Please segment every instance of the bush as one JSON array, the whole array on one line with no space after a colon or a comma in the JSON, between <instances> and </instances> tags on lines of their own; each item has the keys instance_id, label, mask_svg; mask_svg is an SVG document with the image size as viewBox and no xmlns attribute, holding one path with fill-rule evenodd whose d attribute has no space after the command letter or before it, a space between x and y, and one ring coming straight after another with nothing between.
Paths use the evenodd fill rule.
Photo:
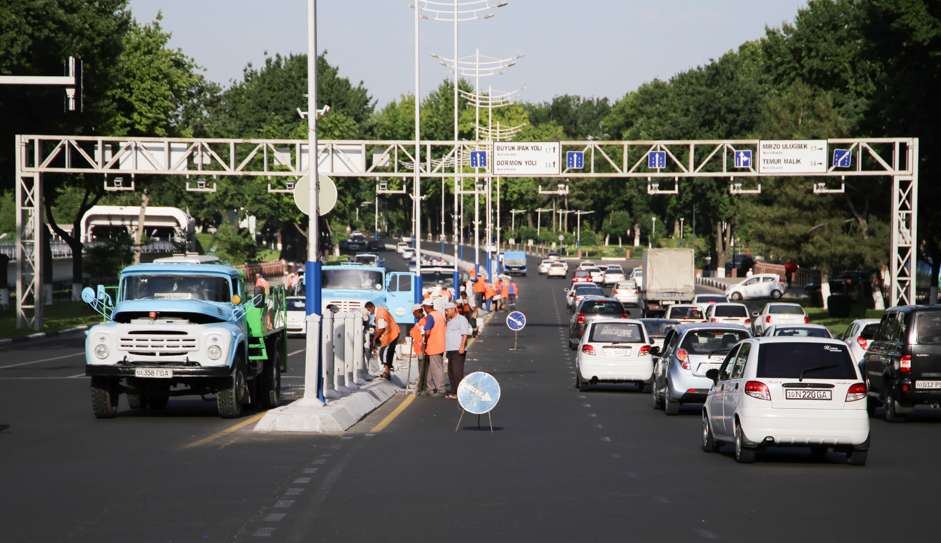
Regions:
<instances>
[{"instance_id":1,"label":"bush","mask_svg":"<svg viewBox=\"0 0 941 543\"><path fill-rule=\"evenodd\" d=\"M254 240L246 229L242 229L230 224L224 224L219 227L215 236L214 252L221 259L231 264L235 265L242 264L256 257L257 248Z\"/></svg>"},{"instance_id":2,"label":"bush","mask_svg":"<svg viewBox=\"0 0 941 543\"><path fill-rule=\"evenodd\" d=\"M102 229L95 242L85 247L85 253L83 262L84 272L101 284L116 281L119 272L133 261L133 240L130 234L123 228L111 228L109 229Z\"/></svg>"}]
</instances>

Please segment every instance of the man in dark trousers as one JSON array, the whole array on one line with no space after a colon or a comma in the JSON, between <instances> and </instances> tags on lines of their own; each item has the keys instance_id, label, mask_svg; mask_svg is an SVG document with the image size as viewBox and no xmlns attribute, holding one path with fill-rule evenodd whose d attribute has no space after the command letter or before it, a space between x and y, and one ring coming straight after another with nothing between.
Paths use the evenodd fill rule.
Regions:
<instances>
[{"instance_id":1,"label":"man in dark trousers","mask_svg":"<svg viewBox=\"0 0 941 543\"><path fill-rule=\"evenodd\" d=\"M464 371L467 342L473 331L468 321L458 310L457 305L450 303L446 307L447 324L446 329L446 350L448 365L448 373L450 385L450 393L445 397L456 400L457 388L464 376Z\"/></svg>"}]
</instances>

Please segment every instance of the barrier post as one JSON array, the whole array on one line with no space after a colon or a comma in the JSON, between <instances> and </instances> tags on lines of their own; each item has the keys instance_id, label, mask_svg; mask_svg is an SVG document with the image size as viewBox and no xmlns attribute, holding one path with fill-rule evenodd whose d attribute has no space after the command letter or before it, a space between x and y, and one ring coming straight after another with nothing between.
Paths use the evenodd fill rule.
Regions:
<instances>
[{"instance_id":1,"label":"barrier post","mask_svg":"<svg viewBox=\"0 0 941 543\"><path fill-rule=\"evenodd\" d=\"M354 327L355 332L354 343L355 377L355 382L359 385L367 383L368 373L366 367L366 358L364 354L364 345L365 323L361 315L357 315L356 324Z\"/></svg>"},{"instance_id":2,"label":"barrier post","mask_svg":"<svg viewBox=\"0 0 941 543\"><path fill-rule=\"evenodd\" d=\"M322 357L323 385L324 396L332 398L336 396L336 385L334 380L335 368L334 339L334 315L332 311L326 311L323 317L323 325L322 329L323 343Z\"/></svg>"},{"instance_id":3,"label":"barrier post","mask_svg":"<svg viewBox=\"0 0 941 543\"><path fill-rule=\"evenodd\" d=\"M345 385L351 389L356 389L355 374L355 337L358 329L356 321L358 318L358 313L351 311L345 313L344 321L345 332L344 367Z\"/></svg>"},{"instance_id":4,"label":"barrier post","mask_svg":"<svg viewBox=\"0 0 941 543\"><path fill-rule=\"evenodd\" d=\"M334 358L334 377L335 389L337 393L342 395L346 392L345 383L346 350L345 333L345 315L342 311L334 315L334 332L333 336Z\"/></svg>"}]
</instances>

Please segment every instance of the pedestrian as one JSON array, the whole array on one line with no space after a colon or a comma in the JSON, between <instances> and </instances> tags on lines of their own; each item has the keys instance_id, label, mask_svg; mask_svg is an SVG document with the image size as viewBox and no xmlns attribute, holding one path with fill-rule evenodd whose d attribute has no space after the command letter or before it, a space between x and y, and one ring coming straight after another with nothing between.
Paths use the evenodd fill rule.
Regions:
<instances>
[{"instance_id":1,"label":"pedestrian","mask_svg":"<svg viewBox=\"0 0 941 543\"><path fill-rule=\"evenodd\" d=\"M500 294L501 298L501 302L504 307L511 304L510 297L510 290L511 282L508 276L503 279L501 286L501 290Z\"/></svg>"},{"instance_id":2,"label":"pedestrian","mask_svg":"<svg viewBox=\"0 0 941 543\"><path fill-rule=\"evenodd\" d=\"M446 345L446 320L443 313L435 310L431 301L427 300L422 303L425 314L425 321L422 329L424 336L424 352L428 361L426 388L428 393L433 396L443 396L445 392L445 375L444 356Z\"/></svg>"},{"instance_id":3,"label":"pedestrian","mask_svg":"<svg viewBox=\"0 0 941 543\"><path fill-rule=\"evenodd\" d=\"M483 274L477 274L476 279L473 286L473 291L475 298L477 308L483 307L486 290L486 283Z\"/></svg>"},{"instance_id":4,"label":"pedestrian","mask_svg":"<svg viewBox=\"0 0 941 543\"><path fill-rule=\"evenodd\" d=\"M469 337L473 332L467 319L460 313L456 304L449 303L446 309L447 324L446 329L446 348L448 364L448 375L450 383L450 393L445 397L456 400L458 387L464 376L464 371L466 352L466 345Z\"/></svg>"},{"instance_id":5,"label":"pedestrian","mask_svg":"<svg viewBox=\"0 0 941 543\"><path fill-rule=\"evenodd\" d=\"M484 297L486 305L486 309L489 313L493 307L493 299L496 294L496 291L493 284L489 282L485 283Z\"/></svg>"},{"instance_id":6,"label":"pedestrian","mask_svg":"<svg viewBox=\"0 0 941 543\"><path fill-rule=\"evenodd\" d=\"M366 302L365 307L370 315L374 315L375 319L372 352L377 353L383 368L382 378L390 379L395 355L395 347L400 334L400 329L386 306L377 306L372 302Z\"/></svg>"},{"instance_id":7,"label":"pedestrian","mask_svg":"<svg viewBox=\"0 0 941 543\"><path fill-rule=\"evenodd\" d=\"M417 363L419 371L416 387L416 394L421 394L425 388L428 367L427 360L424 354L424 341L423 328L426 321L422 306L421 304L415 304L412 308L412 314L416 321L409 332L412 342L412 352L417 358Z\"/></svg>"},{"instance_id":8,"label":"pedestrian","mask_svg":"<svg viewBox=\"0 0 941 543\"><path fill-rule=\"evenodd\" d=\"M472 304L472 299L466 292L462 292L461 297L458 301L458 308L460 313L467 319L471 326L472 330L472 335L476 336L477 327L476 316L476 307Z\"/></svg>"},{"instance_id":9,"label":"pedestrian","mask_svg":"<svg viewBox=\"0 0 941 543\"><path fill-rule=\"evenodd\" d=\"M787 287L789 290L792 286L793 280L798 267L792 260L788 260L784 265Z\"/></svg>"},{"instance_id":10,"label":"pedestrian","mask_svg":"<svg viewBox=\"0 0 941 543\"><path fill-rule=\"evenodd\" d=\"M515 281L510 281L508 289L508 296L509 304L515 308L519 295L519 287Z\"/></svg>"}]
</instances>

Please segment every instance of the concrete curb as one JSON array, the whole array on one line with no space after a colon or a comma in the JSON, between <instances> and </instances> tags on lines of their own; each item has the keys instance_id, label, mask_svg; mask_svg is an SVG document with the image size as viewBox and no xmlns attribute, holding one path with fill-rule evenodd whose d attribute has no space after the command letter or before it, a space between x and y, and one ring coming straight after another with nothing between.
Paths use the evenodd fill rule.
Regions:
<instances>
[{"instance_id":1,"label":"concrete curb","mask_svg":"<svg viewBox=\"0 0 941 543\"><path fill-rule=\"evenodd\" d=\"M0 345L12 343L19 343L32 340L56 337L60 335L64 335L86 330L90 327L87 325L80 325L82 326L73 327L56 331L44 332L39 332L29 335L10 338L4 338L0 339Z\"/></svg>"},{"instance_id":2,"label":"concrete curb","mask_svg":"<svg viewBox=\"0 0 941 543\"><path fill-rule=\"evenodd\" d=\"M727 283L721 280L716 278L706 277L700 277L696 279L699 284L720 290L724 292L733 283Z\"/></svg>"},{"instance_id":3,"label":"concrete curb","mask_svg":"<svg viewBox=\"0 0 941 543\"><path fill-rule=\"evenodd\" d=\"M342 398L330 401L325 406L316 400L298 400L287 405L266 412L264 417L255 425L253 431L260 432L343 433L403 389L388 381L376 379Z\"/></svg>"}]
</instances>

